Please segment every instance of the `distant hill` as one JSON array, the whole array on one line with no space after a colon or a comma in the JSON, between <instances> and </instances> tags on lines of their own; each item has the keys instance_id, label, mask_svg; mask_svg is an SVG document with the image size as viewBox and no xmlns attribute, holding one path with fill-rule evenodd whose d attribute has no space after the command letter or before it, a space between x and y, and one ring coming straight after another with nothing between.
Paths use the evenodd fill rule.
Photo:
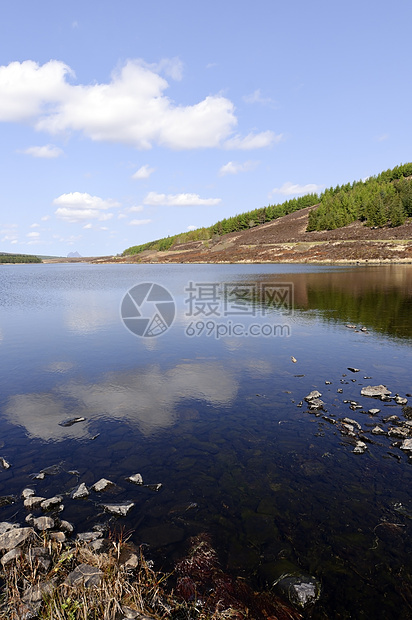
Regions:
<instances>
[{"instance_id":1,"label":"distant hill","mask_svg":"<svg viewBox=\"0 0 412 620\"><path fill-rule=\"evenodd\" d=\"M76 251L74 252L70 252L67 256L67 258L81 258L83 257L79 254L80 253Z\"/></svg>"},{"instance_id":2,"label":"distant hill","mask_svg":"<svg viewBox=\"0 0 412 620\"><path fill-rule=\"evenodd\" d=\"M270 205L224 219L211 226L130 247L123 252L123 256L128 256L149 250L165 251L171 249L178 249L179 245L195 241L207 241L232 232L237 232L275 220L307 207L317 205L317 209L312 210L307 227L308 231L337 229L357 220L364 222L369 226L383 227L388 225L394 228L403 224L407 217L412 217L412 163L397 166L367 179L328 189L321 194L310 194L275 205Z\"/></svg>"},{"instance_id":3,"label":"distant hill","mask_svg":"<svg viewBox=\"0 0 412 620\"><path fill-rule=\"evenodd\" d=\"M222 220L207 228L203 228L128 248L122 255L124 262L247 262L366 261L412 262L412 163L401 165L364 180L325 190L321 195L311 194L276 205L271 205Z\"/></svg>"},{"instance_id":4,"label":"distant hill","mask_svg":"<svg viewBox=\"0 0 412 620\"><path fill-rule=\"evenodd\" d=\"M0 252L0 263L15 263L13 264L20 263L40 263L43 261L39 257L31 255L19 254L15 254Z\"/></svg>"}]
</instances>

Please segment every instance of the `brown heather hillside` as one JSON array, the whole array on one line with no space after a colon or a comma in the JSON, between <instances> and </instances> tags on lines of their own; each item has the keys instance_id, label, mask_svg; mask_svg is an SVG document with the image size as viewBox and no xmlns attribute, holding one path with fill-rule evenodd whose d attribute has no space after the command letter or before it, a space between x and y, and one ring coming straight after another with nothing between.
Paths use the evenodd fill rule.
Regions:
<instances>
[{"instance_id":1,"label":"brown heather hillside","mask_svg":"<svg viewBox=\"0 0 412 620\"><path fill-rule=\"evenodd\" d=\"M249 229L224 235L215 240L193 242L174 246L174 249L162 252L149 250L133 256L118 258L115 262L142 263L184 263L291 262L412 262L412 220L407 221L404 225L394 228L370 228L357 221L337 230L307 232L308 213L317 206L303 209L268 223Z\"/></svg>"}]
</instances>

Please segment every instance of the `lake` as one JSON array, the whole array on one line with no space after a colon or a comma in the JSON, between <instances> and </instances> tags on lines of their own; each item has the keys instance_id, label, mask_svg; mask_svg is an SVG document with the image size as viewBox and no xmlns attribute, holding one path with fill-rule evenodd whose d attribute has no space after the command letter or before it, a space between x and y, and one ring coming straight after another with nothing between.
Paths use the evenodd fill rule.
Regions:
<instances>
[{"instance_id":1,"label":"lake","mask_svg":"<svg viewBox=\"0 0 412 620\"><path fill-rule=\"evenodd\" d=\"M406 619L412 616L411 538L412 500L412 452L404 449L406 436L412 437L412 410L394 400L396 394L412 403L412 266L217 265L119 265L45 264L41 265L5 265L0 267L0 454L11 467L0 471L0 519L23 523L27 513L20 498L25 486L44 497L64 493L64 517L81 533L111 518L110 527L123 526L136 544L145 544L158 569L169 569L184 555L191 537L207 532L225 569L248 579L258 590L267 588L283 575L298 571L318 579L322 594L311 613L312 618L365 618ZM74 500L70 494L81 482L90 487L103 476L116 484L110 490ZM116 519L103 510L102 503L134 503L126 517ZM392 397L385 401L361 395L362 387L386 385ZM315 390L321 392L321 409L303 399ZM133 484L126 478L140 472L144 485Z\"/></svg>"}]
</instances>

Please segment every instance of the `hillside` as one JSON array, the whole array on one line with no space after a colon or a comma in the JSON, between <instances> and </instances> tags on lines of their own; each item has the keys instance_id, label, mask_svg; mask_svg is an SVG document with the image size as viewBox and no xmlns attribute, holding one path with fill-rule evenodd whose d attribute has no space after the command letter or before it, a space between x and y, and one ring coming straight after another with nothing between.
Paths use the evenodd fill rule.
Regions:
<instances>
[{"instance_id":1,"label":"hillside","mask_svg":"<svg viewBox=\"0 0 412 620\"><path fill-rule=\"evenodd\" d=\"M409 261L411 257L410 251L412 207L412 163L397 166L365 179L327 189L321 195L311 194L289 200L281 204L270 205L224 219L211 226L130 247L123 252L124 262L223 262L334 261Z\"/></svg>"},{"instance_id":2,"label":"hillside","mask_svg":"<svg viewBox=\"0 0 412 620\"><path fill-rule=\"evenodd\" d=\"M379 228L366 226L360 221L353 222L344 227L332 230L307 232L309 213L318 206L314 205L295 212L268 223L249 229L223 235L215 240L198 241L177 245L174 250L163 251L147 250L136 255L119 258L119 262L133 262L146 263L159 262L163 263L278 262L354 262L358 261L385 262L412 262L412 220L408 220L403 224L394 228L388 227Z\"/></svg>"}]
</instances>

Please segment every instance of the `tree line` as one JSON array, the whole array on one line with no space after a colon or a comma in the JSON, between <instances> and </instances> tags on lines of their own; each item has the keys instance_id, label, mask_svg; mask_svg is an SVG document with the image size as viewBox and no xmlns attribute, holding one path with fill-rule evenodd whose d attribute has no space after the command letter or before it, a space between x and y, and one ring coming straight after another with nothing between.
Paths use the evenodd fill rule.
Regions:
<instances>
[{"instance_id":1,"label":"tree line","mask_svg":"<svg viewBox=\"0 0 412 620\"><path fill-rule=\"evenodd\" d=\"M361 181L357 181L325 190L321 196L320 204L318 208L310 212L307 231L324 230L330 230L342 227L354 221L359 220L371 227L381 227L385 226L396 227L404 223L407 218L412 216L412 178L412 162L388 170L380 174Z\"/></svg>"},{"instance_id":2,"label":"tree line","mask_svg":"<svg viewBox=\"0 0 412 620\"><path fill-rule=\"evenodd\" d=\"M42 263L42 260L36 256L31 255L13 254L0 254L0 263Z\"/></svg>"},{"instance_id":3,"label":"tree line","mask_svg":"<svg viewBox=\"0 0 412 620\"><path fill-rule=\"evenodd\" d=\"M309 213L307 231L331 230L345 226L353 221L360 220L370 227L397 226L403 224L408 217L412 217L412 162L389 169L367 179L332 187L320 194L312 193L277 204L270 205L223 219L210 226L166 237L128 248L123 252L123 256L137 254L146 250L164 251L178 247L182 244L197 241L208 241L229 233L248 229L274 220L304 208L319 205Z\"/></svg>"}]
</instances>

